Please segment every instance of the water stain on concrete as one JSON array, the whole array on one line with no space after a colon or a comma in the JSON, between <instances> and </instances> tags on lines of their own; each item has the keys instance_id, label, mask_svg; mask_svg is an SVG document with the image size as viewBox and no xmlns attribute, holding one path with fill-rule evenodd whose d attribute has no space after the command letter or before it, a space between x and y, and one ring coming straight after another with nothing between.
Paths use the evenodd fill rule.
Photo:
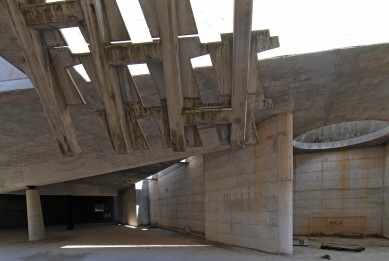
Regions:
<instances>
[{"instance_id":1,"label":"water stain on concrete","mask_svg":"<svg viewBox=\"0 0 389 261\"><path fill-rule=\"evenodd\" d=\"M86 256L90 254L90 253L77 254L73 254L57 253L55 254L49 251L44 251L46 252L38 252L32 255L27 256L20 258L20 260L25 261L56 261L60 260L65 261L76 261L83 260Z\"/></svg>"}]
</instances>

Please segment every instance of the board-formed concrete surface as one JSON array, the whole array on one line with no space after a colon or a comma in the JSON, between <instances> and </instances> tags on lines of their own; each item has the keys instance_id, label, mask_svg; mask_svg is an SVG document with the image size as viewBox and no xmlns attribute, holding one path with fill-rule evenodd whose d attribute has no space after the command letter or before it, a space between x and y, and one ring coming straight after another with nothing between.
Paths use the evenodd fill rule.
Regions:
<instances>
[{"instance_id":1,"label":"board-formed concrete surface","mask_svg":"<svg viewBox=\"0 0 389 261\"><path fill-rule=\"evenodd\" d=\"M293 204L294 214L293 218L295 235L308 235L308 218L311 216L352 216L361 215L367 217L367 234L382 235L383 230L388 224L388 219L383 216L385 199L384 180L388 174L384 167L387 165L385 158L385 148L384 146L338 151L328 151L297 155L294 156L294 183Z\"/></svg>"},{"instance_id":2,"label":"board-formed concrete surface","mask_svg":"<svg viewBox=\"0 0 389 261\"><path fill-rule=\"evenodd\" d=\"M225 245L205 240L200 238L160 229L154 229L142 230L142 228L131 228L110 223L104 224L76 225L74 231L66 231L64 227L47 227L47 240L39 242L27 242L27 230L0 230L0 261L104 261L108 260L115 261L145 260L178 261L184 260L191 261L236 260L261 261L324 260L319 257L329 252L333 256L333 260L354 261L380 261L389 259L389 240L378 238L356 239L335 238L331 237L319 238L312 242L310 247L294 247L293 256L286 256L270 254L253 250ZM334 242L352 244L365 245L367 249L359 253L341 251L319 250L320 242ZM67 246L82 246L84 245L113 246L109 248L61 248ZM176 245L176 247L156 247L150 245Z\"/></svg>"}]
</instances>

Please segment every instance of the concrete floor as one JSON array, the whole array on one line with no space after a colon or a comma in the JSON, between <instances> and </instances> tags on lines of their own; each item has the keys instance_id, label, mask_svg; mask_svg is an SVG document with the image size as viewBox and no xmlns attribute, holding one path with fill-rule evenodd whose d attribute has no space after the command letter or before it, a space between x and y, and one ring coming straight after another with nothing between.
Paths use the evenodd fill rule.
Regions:
<instances>
[{"instance_id":1,"label":"concrete floor","mask_svg":"<svg viewBox=\"0 0 389 261\"><path fill-rule=\"evenodd\" d=\"M0 230L0 260L8 261L12 260L33 261L52 261L63 260L70 261L89 260L93 261L104 260L164 260L168 261L175 260L208 260L286 260L325 260L318 258L326 253L331 253L334 260L361 260L368 261L389 260L389 240L377 238L359 239L349 239L328 237L322 238L316 238L316 241L311 241L312 245L308 247L294 247L294 256L279 256L242 248L219 244L203 240L199 238L160 229L154 229L142 230L142 228L133 228L111 224L93 224L89 225L76 225L76 231L66 231L64 226L60 227L50 227L46 229L48 240L31 243L27 241L27 230ZM363 244L367 249L360 253L319 250L320 241L356 244ZM85 248L61 248L65 246L72 247L90 245ZM150 245L165 245L164 247ZM170 247L166 245L179 245ZM102 247L104 246L117 246L115 247ZM102 246L97 248L94 246Z\"/></svg>"}]
</instances>

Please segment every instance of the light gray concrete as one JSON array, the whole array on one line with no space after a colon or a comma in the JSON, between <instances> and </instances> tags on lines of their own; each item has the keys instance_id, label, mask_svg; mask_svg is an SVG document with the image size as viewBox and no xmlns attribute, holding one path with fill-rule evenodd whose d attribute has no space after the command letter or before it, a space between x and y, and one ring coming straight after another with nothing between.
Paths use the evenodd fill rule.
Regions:
<instances>
[{"instance_id":1,"label":"light gray concrete","mask_svg":"<svg viewBox=\"0 0 389 261\"><path fill-rule=\"evenodd\" d=\"M89 224L87 225L79 225L76 230L67 231L62 227L47 227L47 240L40 242L28 242L26 232L22 230L6 230L0 231L0 261L51 261L55 260L78 261L135 261L144 260L177 261L185 260L192 261L199 261L203 260L212 261L234 261L238 260L245 261L265 261L324 260L319 258L328 252L333 256L332 260L355 261L380 261L389 259L389 240L377 238L370 238L362 240L354 239L328 238L319 238L315 241L311 241L311 247L295 247L293 256L276 255L207 241L200 238L160 229L143 230L139 228L135 229L111 224ZM330 251L320 249L320 242L336 242L357 245L365 245L367 249L359 253L344 251ZM65 246L81 246L90 244L90 248L61 248ZM112 246L97 248L92 246ZM165 245L165 247L158 247L154 245ZM116 247L120 245L125 247Z\"/></svg>"},{"instance_id":2,"label":"light gray concrete","mask_svg":"<svg viewBox=\"0 0 389 261\"><path fill-rule=\"evenodd\" d=\"M194 156L187 159L187 163L178 163L162 171L157 174L158 180L149 180L150 198L150 220L152 225L196 235L203 236L205 231L204 222L204 177L203 156Z\"/></svg>"},{"instance_id":3,"label":"light gray concrete","mask_svg":"<svg viewBox=\"0 0 389 261\"><path fill-rule=\"evenodd\" d=\"M385 160L384 181L384 186L383 190L384 194L383 203L383 213L382 217L383 221L382 220L383 232L383 236L389 238L389 142L385 147L385 156L384 160Z\"/></svg>"},{"instance_id":4,"label":"light gray concrete","mask_svg":"<svg viewBox=\"0 0 389 261\"><path fill-rule=\"evenodd\" d=\"M28 189L26 191L27 213L28 227L29 241L36 241L43 240L46 238L41 204L39 191L35 189Z\"/></svg>"},{"instance_id":5,"label":"light gray concrete","mask_svg":"<svg viewBox=\"0 0 389 261\"><path fill-rule=\"evenodd\" d=\"M120 218L122 224L125 224L133 226L138 226L137 215L137 209L136 194L135 185L133 185L128 188L123 190L119 190L119 202L118 206L122 210L118 212L121 213Z\"/></svg>"},{"instance_id":6,"label":"light gray concrete","mask_svg":"<svg viewBox=\"0 0 389 261\"><path fill-rule=\"evenodd\" d=\"M150 180L146 179L142 181L142 188L140 189L136 189L136 203L138 207L138 212L137 221L139 226L151 225L150 224L150 206L149 185L149 181Z\"/></svg>"},{"instance_id":7,"label":"light gray concrete","mask_svg":"<svg viewBox=\"0 0 389 261\"><path fill-rule=\"evenodd\" d=\"M294 216L293 220L294 224L294 234L299 235L307 235L307 226L309 216L349 216L362 215L367 217L367 234L382 235L383 227L384 178L385 168L385 147L376 147L338 151L328 151L324 152L295 155L294 160Z\"/></svg>"},{"instance_id":8,"label":"light gray concrete","mask_svg":"<svg viewBox=\"0 0 389 261\"><path fill-rule=\"evenodd\" d=\"M260 124L257 126L259 145L250 145L243 149L234 150L230 149L219 152L204 155L205 188L205 237L209 240L231 244L273 253L292 254L292 181L293 175L292 152L292 114L281 114Z\"/></svg>"},{"instance_id":9,"label":"light gray concrete","mask_svg":"<svg viewBox=\"0 0 389 261\"><path fill-rule=\"evenodd\" d=\"M332 149L355 146L355 145L364 146L369 146L374 142L378 142L382 140L389 140L389 122L381 121L352 121L354 122L341 123L322 127L305 133L295 138L293 142L294 147L298 148L300 152L307 152L310 150L319 150Z\"/></svg>"}]
</instances>

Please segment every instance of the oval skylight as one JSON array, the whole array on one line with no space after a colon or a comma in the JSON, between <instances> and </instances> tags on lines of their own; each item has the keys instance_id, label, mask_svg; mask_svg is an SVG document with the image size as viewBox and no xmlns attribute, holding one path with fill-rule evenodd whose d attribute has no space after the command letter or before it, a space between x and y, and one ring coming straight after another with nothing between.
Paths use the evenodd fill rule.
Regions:
<instances>
[{"instance_id":1,"label":"oval skylight","mask_svg":"<svg viewBox=\"0 0 389 261\"><path fill-rule=\"evenodd\" d=\"M331 149L339 148L363 143L383 137L389 134L389 122L383 121L367 120L369 121L357 121L341 123L322 127L320 128L309 131L295 138L293 142L293 146L300 149L312 150Z\"/></svg>"}]
</instances>

